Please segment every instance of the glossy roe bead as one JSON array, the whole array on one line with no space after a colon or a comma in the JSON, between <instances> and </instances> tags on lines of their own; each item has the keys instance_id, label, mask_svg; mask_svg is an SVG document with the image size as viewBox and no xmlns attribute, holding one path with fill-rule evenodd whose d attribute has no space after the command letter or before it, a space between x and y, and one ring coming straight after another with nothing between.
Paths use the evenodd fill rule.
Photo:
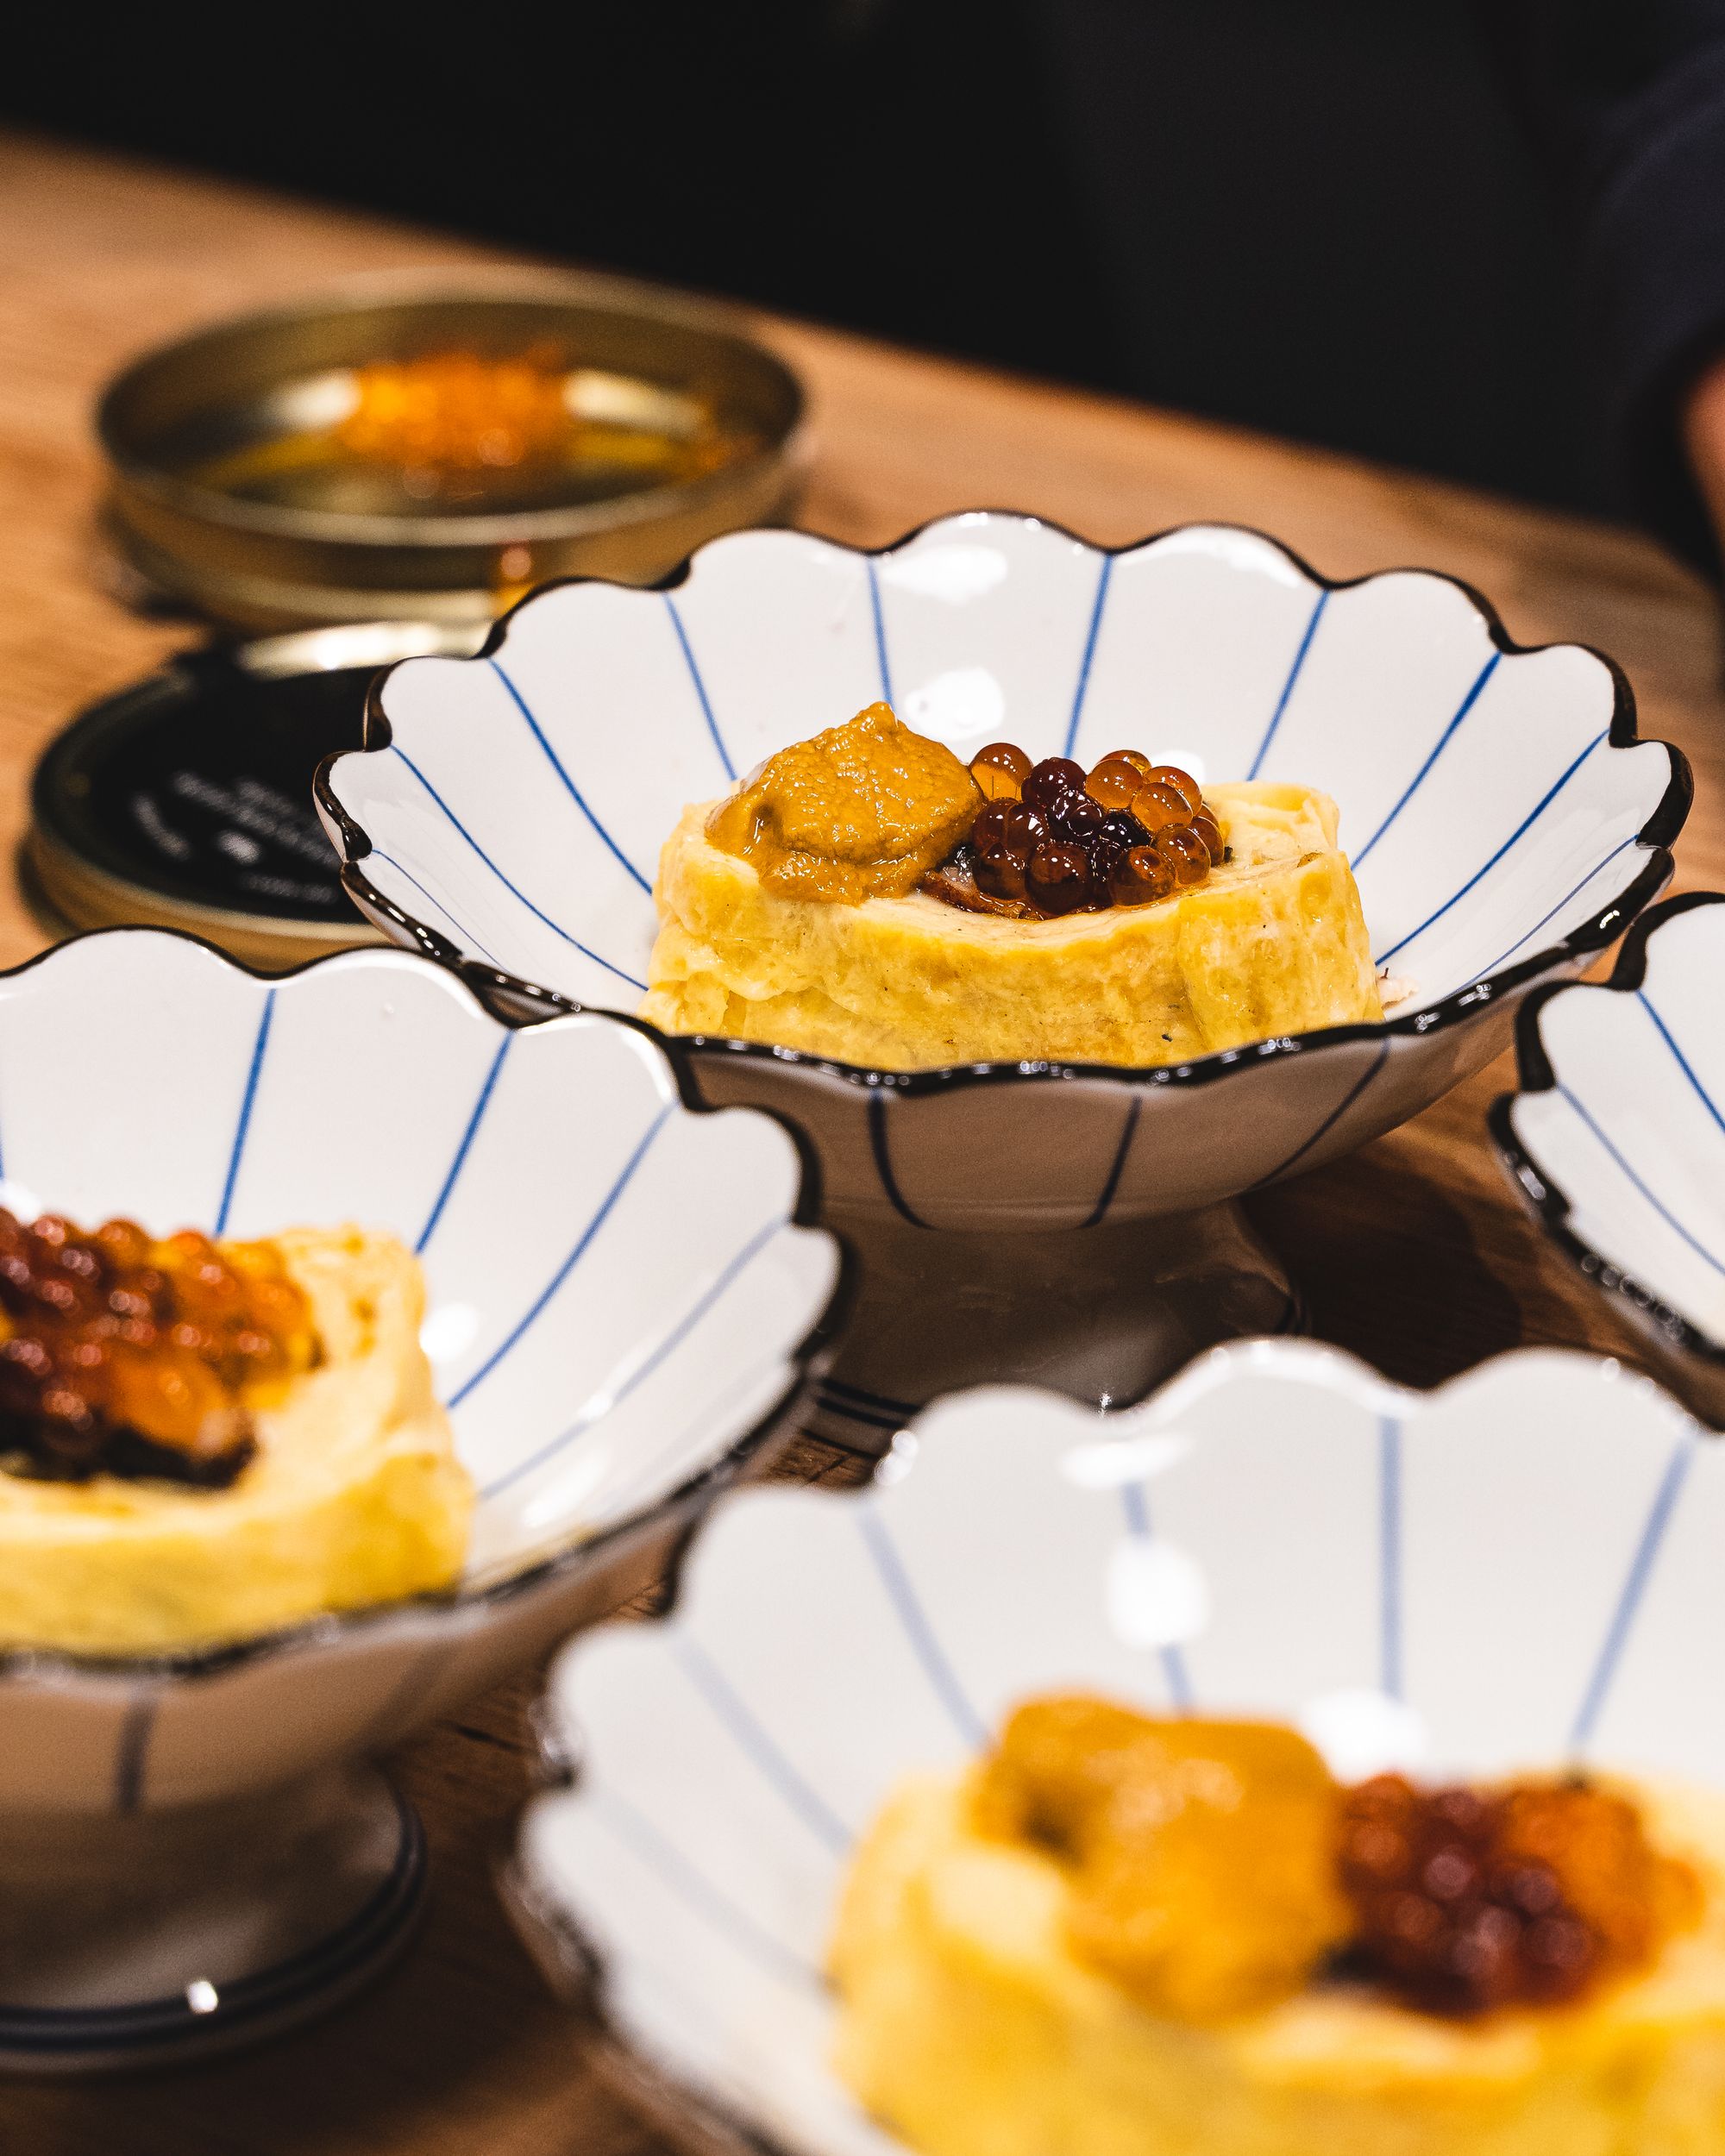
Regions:
<instances>
[{"instance_id":1,"label":"glossy roe bead","mask_svg":"<svg viewBox=\"0 0 1725 2156\"><path fill-rule=\"evenodd\" d=\"M1014 744L1003 742L988 744L973 758L969 769L988 801L1019 799L1032 767L1026 754Z\"/></svg>"},{"instance_id":2,"label":"glossy roe bead","mask_svg":"<svg viewBox=\"0 0 1725 2156\"><path fill-rule=\"evenodd\" d=\"M1130 812L1150 837L1164 828L1186 823L1191 812L1182 794L1171 787L1160 782L1150 782L1141 787L1132 801Z\"/></svg>"},{"instance_id":3,"label":"glossy roe bead","mask_svg":"<svg viewBox=\"0 0 1725 2156\"><path fill-rule=\"evenodd\" d=\"M1087 793L1067 796L1057 818L1057 835L1078 843L1085 843L1104 826L1107 818L1107 810Z\"/></svg>"},{"instance_id":4,"label":"glossy roe bead","mask_svg":"<svg viewBox=\"0 0 1725 2156\"><path fill-rule=\"evenodd\" d=\"M1113 866L1109 881L1109 896L1116 906L1135 906L1149 903L1169 895L1176 887L1174 870L1152 845L1141 844L1127 849Z\"/></svg>"},{"instance_id":5,"label":"glossy roe bead","mask_svg":"<svg viewBox=\"0 0 1725 2156\"><path fill-rule=\"evenodd\" d=\"M1113 857L1145 843L1148 836L1128 811L1111 813L1088 843L1093 853L1100 852Z\"/></svg>"},{"instance_id":6,"label":"glossy roe bead","mask_svg":"<svg viewBox=\"0 0 1725 2156\"><path fill-rule=\"evenodd\" d=\"M1019 801L1002 801L988 804L979 813L972 830L971 843L978 850L1003 844L1023 865L1038 843L1050 835L1046 820L1033 809Z\"/></svg>"},{"instance_id":7,"label":"glossy roe bead","mask_svg":"<svg viewBox=\"0 0 1725 2156\"><path fill-rule=\"evenodd\" d=\"M1181 768L1167 764L1154 765L1146 774L1146 783L1164 785L1173 789L1183 800L1189 815L1196 813L1203 805L1201 789L1197 781Z\"/></svg>"},{"instance_id":8,"label":"glossy roe bead","mask_svg":"<svg viewBox=\"0 0 1725 2156\"><path fill-rule=\"evenodd\" d=\"M1064 915L1083 906L1090 895L1090 874L1088 860L1082 849L1069 843L1051 839L1038 845L1032 856L1026 872L1026 897L1046 915Z\"/></svg>"},{"instance_id":9,"label":"glossy roe bead","mask_svg":"<svg viewBox=\"0 0 1725 2156\"><path fill-rule=\"evenodd\" d=\"M1149 758L1136 751L1115 750L1106 755L1094 767L1086 783L1088 794L1110 812L1128 808L1134 794L1141 788L1151 767Z\"/></svg>"},{"instance_id":10,"label":"glossy roe bead","mask_svg":"<svg viewBox=\"0 0 1725 2156\"><path fill-rule=\"evenodd\" d=\"M976 886L984 893L997 899L1021 901L1026 898L1026 862L1029 856L1017 853L1007 841L997 837L987 843L973 841L974 853L973 872Z\"/></svg>"},{"instance_id":11,"label":"glossy roe bead","mask_svg":"<svg viewBox=\"0 0 1725 2156\"><path fill-rule=\"evenodd\" d=\"M1157 833L1153 843L1157 853L1168 862L1176 883L1182 888L1200 883L1209 870L1210 860L1208 850L1202 839L1187 824L1167 827Z\"/></svg>"},{"instance_id":12,"label":"glossy roe bead","mask_svg":"<svg viewBox=\"0 0 1725 2156\"><path fill-rule=\"evenodd\" d=\"M1034 766L1023 783L1023 797L1026 802L1052 819L1057 818L1063 805L1070 796L1084 793L1085 775L1082 767L1069 758L1048 757Z\"/></svg>"}]
</instances>

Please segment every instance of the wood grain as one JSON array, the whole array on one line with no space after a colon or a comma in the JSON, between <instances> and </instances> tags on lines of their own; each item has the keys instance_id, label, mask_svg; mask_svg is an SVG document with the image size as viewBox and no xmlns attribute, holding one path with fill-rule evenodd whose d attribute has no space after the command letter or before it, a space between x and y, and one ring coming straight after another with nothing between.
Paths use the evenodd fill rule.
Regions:
<instances>
[{"instance_id":1,"label":"wood grain","mask_svg":"<svg viewBox=\"0 0 1725 2156\"><path fill-rule=\"evenodd\" d=\"M1488 592L1520 641L1580 638L1612 652L1635 685L1645 731L1677 741L1695 764L1697 805L1681 846L1682 885L1725 882L1725 730L1716 605L1710 593L1635 534L1170 415L886 348L802 324L759 319L756 330L804 373L812 392L817 450L803 520L844 540L876 544L945 511L982 505L1032 510L1101 542L1120 542L1192 517L1238 521L1276 532L1332 577L1414 563L1449 571ZM16 845L30 767L47 736L82 704L142 673L194 632L131 616L103 588L94 519L101 479L88 421L99 385L131 353L213 315L291 295L346 273L489 259L445 239L25 139L0 137L0 845ZM506 1927L492 1883L532 1776L522 1685L433 1730L394 1764L430 1829L437 1895L428 1928L398 1972L329 2024L209 2070L91 2086L16 2084L0 2089L0 2148L43 2156L407 2156L633 2155L664 2146L593 2084L574 2028ZM1516 1208L1482 1134L1484 1107L1510 1078L1502 1063L1359 1156L1254 1200L1255 1219L1303 1284L1317 1331L1422 1386L1520 1343L1558 1341L1634 1357L1629 1341L1548 1256ZM0 965L40 948L44 932L12 886L0 889Z\"/></svg>"}]
</instances>

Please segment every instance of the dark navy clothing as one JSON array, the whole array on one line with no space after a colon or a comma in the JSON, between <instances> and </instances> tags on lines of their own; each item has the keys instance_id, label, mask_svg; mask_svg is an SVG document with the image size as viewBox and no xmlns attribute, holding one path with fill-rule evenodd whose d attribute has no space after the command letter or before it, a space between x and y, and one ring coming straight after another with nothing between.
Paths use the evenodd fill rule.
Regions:
<instances>
[{"instance_id":1,"label":"dark navy clothing","mask_svg":"<svg viewBox=\"0 0 1725 2156\"><path fill-rule=\"evenodd\" d=\"M1679 417L1683 393L1700 367L1725 349L1725 0L1477 0L1478 18L1513 77L1526 118L1562 193L1576 240L1584 323L1629 504L1682 553L1717 570L1719 551L1682 448Z\"/></svg>"}]
</instances>

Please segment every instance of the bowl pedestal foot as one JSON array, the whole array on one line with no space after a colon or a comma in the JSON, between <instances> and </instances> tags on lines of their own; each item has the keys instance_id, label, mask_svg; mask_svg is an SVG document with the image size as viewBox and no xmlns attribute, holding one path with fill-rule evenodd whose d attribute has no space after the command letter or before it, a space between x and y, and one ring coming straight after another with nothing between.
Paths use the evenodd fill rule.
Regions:
<instances>
[{"instance_id":1,"label":"bowl pedestal foot","mask_svg":"<svg viewBox=\"0 0 1725 2156\"><path fill-rule=\"evenodd\" d=\"M836 1360L801 1425L807 1433L849 1450L878 1455L897 1429L937 1395L983 1383L1036 1383L1100 1407L1120 1407L1142 1397L1205 1349L1231 1338L1299 1331L1302 1310L1287 1275L1231 1200L1192 1213L1034 1233L927 1230L877 1214L844 1218L835 1210L825 1221L850 1241L861 1265L857 1299Z\"/></svg>"},{"instance_id":2,"label":"bowl pedestal foot","mask_svg":"<svg viewBox=\"0 0 1725 2156\"><path fill-rule=\"evenodd\" d=\"M67 2075L179 2063L268 2037L326 2010L378 1974L405 1941L423 1901L426 1867L423 1832L417 1815L374 1768L348 1764L284 1789L223 1803L73 1817L0 1819L0 2071Z\"/></svg>"}]
</instances>

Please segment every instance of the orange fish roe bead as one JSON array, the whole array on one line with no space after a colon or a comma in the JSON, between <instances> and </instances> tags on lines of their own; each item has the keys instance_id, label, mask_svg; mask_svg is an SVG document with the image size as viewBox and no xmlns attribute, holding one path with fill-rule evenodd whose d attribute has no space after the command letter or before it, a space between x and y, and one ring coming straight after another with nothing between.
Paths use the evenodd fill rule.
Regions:
<instances>
[{"instance_id":1,"label":"orange fish roe bead","mask_svg":"<svg viewBox=\"0 0 1725 2156\"><path fill-rule=\"evenodd\" d=\"M970 773L987 801L1018 800L1022 793L1024 782L1032 768L1031 760L1021 749L1004 742L986 746L969 763Z\"/></svg>"},{"instance_id":2,"label":"orange fish roe bead","mask_svg":"<svg viewBox=\"0 0 1725 2156\"><path fill-rule=\"evenodd\" d=\"M1197 813L1203 806L1202 793L1198 782L1182 768L1167 764L1152 766L1145 776L1146 784L1167 786L1182 797L1189 815Z\"/></svg>"},{"instance_id":3,"label":"orange fish roe bead","mask_svg":"<svg viewBox=\"0 0 1725 2156\"><path fill-rule=\"evenodd\" d=\"M1025 896L1044 916L1053 917L1076 911L1085 905L1092 893L1088 857L1079 845L1052 839L1038 845L1026 868Z\"/></svg>"},{"instance_id":4,"label":"orange fish roe bead","mask_svg":"<svg viewBox=\"0 0 1725 2156\"><path fill-rule=\"evenodd\" d=\"M1152 902L1168 896L1176 886L1173 869L1152 845L1144 845L1131 849L1114 867L1109 887L1111 900L1117 906L1134 906Z\"/></svg>"},{"instance_id":5,"label":"orange fish roe bead","mask_svg":"<svg viewBox=\"0 0 1725 2156\"><path fill-rule=\"evenodd\" d=\"M218 1483L231 1480L254 1451L252 1410L317 1360L318 1348L305 1300L269 1244L220 1246L194 1230L154 1242L133 1222L114 1219L88 1235L53 1214L27 1225L0 1207L0 1454L28 1473L76 1479L100 1471Z\"/></svg>"},{"instance_id":6,"label":"orange fish roe bead","mask_svg":"<svg viewBox=\"0 0 1725 2156\"><path fill-rule=\"evenodd\" d=\"M1090 796L1111 812L1128 808L1136 794L1146 782L1146 774L1151 768L1149 759L1136 751L1117 750L1110 752L1094 767L1086 783Z\"/></svg>"},{"instance_id":7,"label":"orange fish roe bead","mask_svg":"<svg viewBox=\"0 0 1725 2156\"><path fill-rule=\"evenodd\" d=\"M1156 850L1170 866L1179 887L1190 887L1203 880L1210 867L1210 854L1203 840L1186 824L1166 827L1157 832L1153 842Z\"/></svg>"},{"instance_id":8,"label":"orange fish roe bead","mask_svg":"<svg viewBox=\"0 0 1725 2156\"><path fill-rule=\"evenodd\" d=\"M1133 797L1129 812L1152 839L1160 830L1185 824L1191 814L1182 795L1171 787L1160 783L1146 783Z\"/></svg>"},{"instance_id":9,"label":"orange fish roe bead","mask_svg":"<svg viewBox=\"0 0 1725 2156\"><path fill-rule=\"evenodd\" d=\"M1026 802L1054 822L1060 822L1068 808L1081 801L1088 802L1083 768L1070 758L1051 756L1034 765L1024 783L1023 793Z\"/></svg>"},{"instance_id":10,"label":"orange fish roe bead","mask_svg":"<svg viewBox=\"0 0 1725 2156\"><path fill-rule=\"evenodd\" d=\"M1032 855L1047 835L1046 824L1029 805L1015 800L992 803L979 814L970 843L975 851L974 874L976 883L986 894L1000 900L1022 901L1026 896L1026 874Z\"/></svg>"}]
</instances>

